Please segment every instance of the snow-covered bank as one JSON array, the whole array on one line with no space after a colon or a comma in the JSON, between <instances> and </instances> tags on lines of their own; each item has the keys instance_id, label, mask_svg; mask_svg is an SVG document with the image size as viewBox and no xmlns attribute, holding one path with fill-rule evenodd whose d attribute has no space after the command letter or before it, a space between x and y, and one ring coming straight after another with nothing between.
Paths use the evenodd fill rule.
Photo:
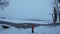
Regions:
<instances>
[{"instance_id":1,"label":"snow-covered bank","mask_svg":"<svg viewBox=\"0 0 60 34\"><path fill-rule=\"evenodd\" d=\"M50 21L33 21L21 20L9 19L1 19L0 17L0 21L4 21L14 23L32 23L43 24L47 24L52 22Z\"/></svg>"},{"instance_id":2,"label":"snow-covered bank","mask_svg":"<svg viewBox=\"0 0 60 34\"><path fill-rule=\"evenodd\" d=\"M60 34L60 26L54 27L48 27L41 26L37 27L33 30L36 32L34 33L31 32L31 28L29 29L21 29L20 27L20 30L14 27L10 27L9 29L3 30L5 29L1 30L0 29L0 33L3 34Z\"/></svg>"}]
</instances>

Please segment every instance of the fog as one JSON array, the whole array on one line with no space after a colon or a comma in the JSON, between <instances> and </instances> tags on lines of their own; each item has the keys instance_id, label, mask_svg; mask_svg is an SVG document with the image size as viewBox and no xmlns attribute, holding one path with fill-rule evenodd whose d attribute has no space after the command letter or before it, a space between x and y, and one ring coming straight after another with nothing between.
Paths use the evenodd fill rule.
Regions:
<instances>
[{"instance_id":1,"label":"fog","mask_svg":"<svg viewBox=\"0 0 60 34\"><path fill-rule=\"evenodd\" d=\"M51 0L10 0L10 2L9 6L4 8L4 10L0 10L0 17L2 17L14 19L40 19L51 20L52 18L52 16L50 15L53 11L53 1Z\"/></svg>"}]
</instances>

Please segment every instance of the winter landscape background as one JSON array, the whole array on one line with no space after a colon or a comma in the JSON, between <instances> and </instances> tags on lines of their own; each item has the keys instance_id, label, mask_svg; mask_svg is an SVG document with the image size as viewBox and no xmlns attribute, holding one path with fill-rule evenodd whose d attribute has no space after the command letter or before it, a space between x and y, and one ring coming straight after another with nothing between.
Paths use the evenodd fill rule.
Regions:
<instances>
[{"instance_id":1,"label":"winter landscape background","mask_svg":"<svg viewBox=\"0 0 60 34\"><path fill-rule=\"evenodd\" d=\"M1 10L0 8L0 17L4 17L2 18L0 18L0 21L4 21L14 23L19 23L17 24L22 23L30 23L43 24L48 24L52 23L52 17L51 13L53 13L53 8L54 4L53 6L54 0L9 0L10 2L9 6L4 8L4 10ZM60 26L52 27L54 26L50 27L46 26L41 26L35 27L34 31L36 32L34 33L31 32L31 28L24 29L22 28L16 28L12 26L11 25L9 29L2 29L1 25L0 27L0 33L3 34L60 34ZM49 20L47 21L34 21L22 20L25 19L32 19L45 20Z\"/></svg>"}]
</instances>

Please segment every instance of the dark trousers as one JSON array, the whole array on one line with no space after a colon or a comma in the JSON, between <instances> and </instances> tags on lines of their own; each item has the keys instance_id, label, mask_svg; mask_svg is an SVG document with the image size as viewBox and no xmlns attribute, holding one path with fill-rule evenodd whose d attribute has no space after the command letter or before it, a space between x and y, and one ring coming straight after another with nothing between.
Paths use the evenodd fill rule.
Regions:
<instances>
[{"instance_id":1,"label":"dark trousers","mask_svg":"<svg viewBox=\"0 0 60 34\"><path fill-rule=\"evenodd\" d=\"M34 33L34 29L32 29L32 33Z\"/></svg>"}]
</instances>

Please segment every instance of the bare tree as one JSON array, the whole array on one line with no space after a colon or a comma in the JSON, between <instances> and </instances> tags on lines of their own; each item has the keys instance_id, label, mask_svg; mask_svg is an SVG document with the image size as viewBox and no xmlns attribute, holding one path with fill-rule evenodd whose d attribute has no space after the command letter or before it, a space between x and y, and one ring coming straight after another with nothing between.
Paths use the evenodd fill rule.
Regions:
<instances>
[{"instance_id":1,"label":"bare tree","mask_svg":"<svg viewBox=\"0 0 60 34\"><path fill-rule=\"evenodd\" d=\"M60 11L59 13L59 23L60 21ZM60 0L57 1L60 3Z\"/></svg>"},{"instance_id":2,"label":"bare tree","mask_svg":"<svg viewBox=\"0 0 60 34\"><path fill-rule=\"evenodd\" d=\"M60 0L54 0L55 2L55 6L54 6L56 10L57 15L59 19L59 23L60 21L60 10L58 5L60 2Z\"/></svg>"},{"instance_id":3,"label":"bare tree","mask_svg":"<svg viewBox=\"0 0 60 34\"><path fill-rule=\"evenodd\" d=\"M60 11L59 11L59 23L60 23ZM60 5L60 0L57 0ZM59 6L58 8L60 8ZM60 9L59 9L60 10Z\"/></svg>"},{"instance_id":4,"label":"bare tree","mask_svg":"<svg viewBox=\"0 0 60 34\"><path fill-rule=\"evenodd\" d=\"M6 8L9 4L10 3L6 0L0 0L0 8L4 9L5 6Z\"/></svg>"},{"instance_id":5,"label":"bare tree","mask_svg":"<svg viewBox=\"0 0 60 34\"><path fill-rule=\"evenodd\" d=\"M55 6L54 8L53 19L53 23L55 24L57 20L57 12Z\"/></svg>"},{"instance_id":6,"label":"bare tree","mask_svg":"<svg viewBox=\"0 0 60 34\"><path fill-rule=\"evenodd\" d=\"M57 1L60 3L60 0Z\"/></svg>"}]
</instances>

